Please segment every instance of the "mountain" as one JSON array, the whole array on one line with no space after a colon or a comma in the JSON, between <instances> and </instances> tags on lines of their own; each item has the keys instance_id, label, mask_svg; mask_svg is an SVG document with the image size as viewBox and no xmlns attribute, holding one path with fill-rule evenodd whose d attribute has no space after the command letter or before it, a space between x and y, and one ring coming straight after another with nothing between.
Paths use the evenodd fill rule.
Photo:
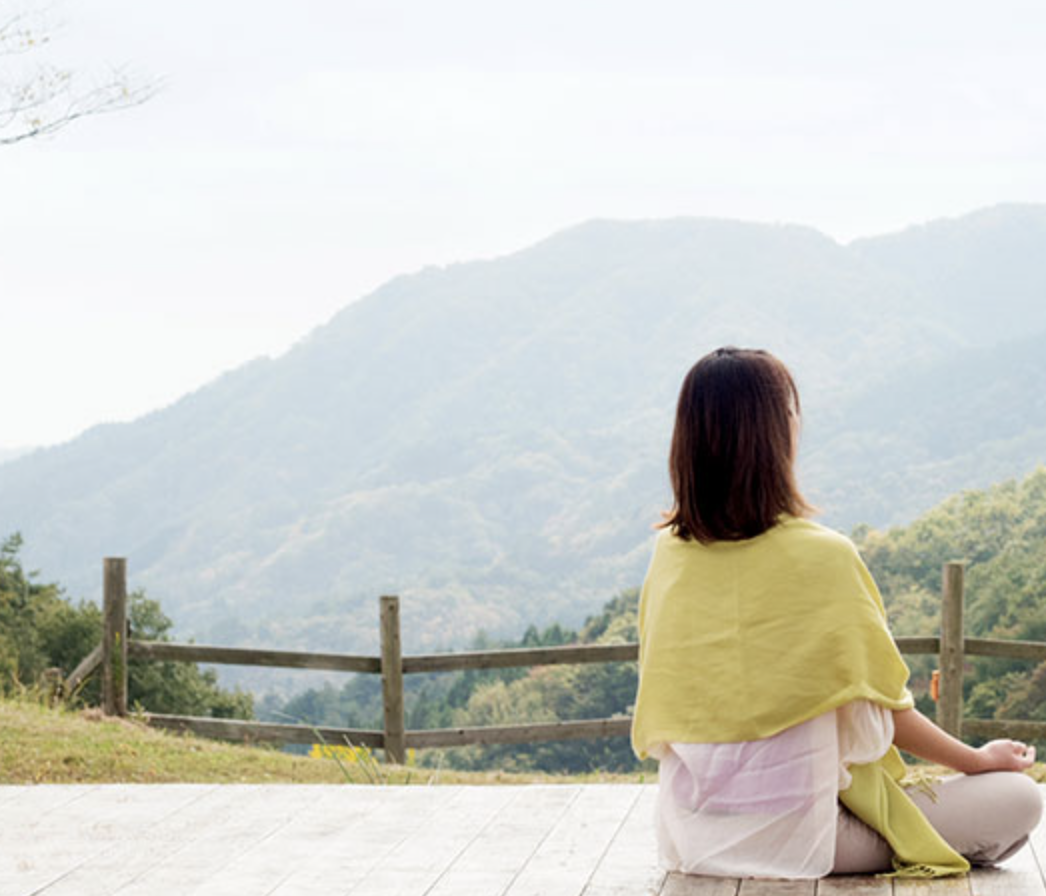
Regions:
<instances>
[{"instance_id":1,"label":"mountain","mask_svg":"<svg viewBox=\"0 0 1046 896\"><path fill-rule=\"evenodd\" d=\"M376 649L378 594L401 594L406 649L465 641L480 628L496 635L555 620L574 626L612 595L641 581L654 522L668 501L665 459L678 383L695 358L721 343L760 345L777 352L796 372L804 400L803 483L834 526L901 523L952 492L1026 472L1046 456L1045 367L1036 350L1046 332L1046 303L1033 299L1046 280L1046 207L1013 205L845 246L808 228L704 219L585 223L505 258L424 270L395 280L348 307L280 358L253 361L176 403L131 423L97 427L72 442L0 465L0 532L22 531L26 561L80 593L96 593L102 556L127 555L133 583L160 599L181 633L226 643L258 642L344 650Z\"/></svg>"},{"instance_id":2,"label":"mountain","mask_svg":"<svg viewBox=\"0 0 1046 896\"><path fill-rule=\"evenodd\" d=\"M0 448L0 464L2 464L29 453L34 450L32 447L9 447L7 448Z\"/></svg>"}]
</instances>

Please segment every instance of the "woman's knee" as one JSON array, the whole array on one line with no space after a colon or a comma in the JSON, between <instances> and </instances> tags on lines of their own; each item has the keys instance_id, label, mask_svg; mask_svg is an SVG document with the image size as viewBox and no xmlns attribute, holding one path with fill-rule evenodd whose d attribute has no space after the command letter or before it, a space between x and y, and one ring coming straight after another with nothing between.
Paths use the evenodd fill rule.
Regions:
<instances>
[{"instance_id":1,"label":"woman's knee","mask_svg":"<svg viewBox=\"0 0 1046 896\"><path fill-rule=\"evenodd\" d=\"M958 775L942 780L933 788L934 794L909 791L912 797L931 823L951 846L975 862L995 862L1009 854L1026 839L1039 822L1044 807L1039 786L1027 776L1018 772L991 772L972 776Z\"/></svg>"},{"instance_id":2,"label":"woman's knee","mask_svg":"<svg viewBox=\"0 0 1046 896\"><path fill-rule=\"evenodd\" d=\"M1040 822L1043 811L1043 801L1041 789L1037 783L1025 774L1017 772L999 773L1000 779L999 786L1002 791L1000 801L1005 807L1006 814L1015 831L1020 830L1025 835L1030 834Z\"/></svg>"}]
</instances>

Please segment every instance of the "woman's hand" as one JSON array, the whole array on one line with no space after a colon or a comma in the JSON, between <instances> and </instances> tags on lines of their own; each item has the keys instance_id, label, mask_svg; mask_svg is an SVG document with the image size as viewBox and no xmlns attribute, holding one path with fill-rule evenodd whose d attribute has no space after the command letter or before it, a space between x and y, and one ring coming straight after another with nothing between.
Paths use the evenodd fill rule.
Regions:
<instances>
[{"instance_id":1,"label":"woman's hand","mask_svg":"<svg viewBox=\"0 0 1046 896\"><path fill-rule=\"evenodd\" d=\"M997 739L989 742L976 750L976 769L971 773L978 773L994 771L1022 771L1030 767L1035 761L1035 747L1027 745L1021 742L1007 739Z\"/></svg>"}]
</instances>

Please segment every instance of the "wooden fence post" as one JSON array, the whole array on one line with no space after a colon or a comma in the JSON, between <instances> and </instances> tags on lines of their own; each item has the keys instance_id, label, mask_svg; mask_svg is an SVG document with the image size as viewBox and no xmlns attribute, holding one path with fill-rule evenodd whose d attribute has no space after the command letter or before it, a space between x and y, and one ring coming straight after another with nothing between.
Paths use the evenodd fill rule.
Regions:
<instances>
[{"instance_id":1,"label":"wooden fence post","mask_svg":"<svg viewBox=\"0 0 1046 896\"><path fill-rule=\"evenodd\" d=\"M964 567L963 562L947 562L943 568L939 666L940 670L939 698L937 708L937 724L955 737L960 737L962 728L964 643L963 639Z\"/></svg>"},{"instance_id":2,"label":"wooden fence post","mask_svg":"<svg viewBox=\"0 0 1046 896\"><path fill-rule=\"evenodd\" d=\"M384 715L384 752L386 762L403 764L405 760L405 727L402 656L400 631L399 600L398 596L381 596L380 601L381 668Z\"/></svg>"},{"instance_id":3,"label":"wooden fence post","mask_svg":"<svg viewBox=\"0 0 1046 896\"><path fill-rule=\"evenodd\" d=\"M126 716L127 711L128 676L126 558L104 558L102 665L102 688L103 710L106 715Z\"/></svg>"}]
</instances>

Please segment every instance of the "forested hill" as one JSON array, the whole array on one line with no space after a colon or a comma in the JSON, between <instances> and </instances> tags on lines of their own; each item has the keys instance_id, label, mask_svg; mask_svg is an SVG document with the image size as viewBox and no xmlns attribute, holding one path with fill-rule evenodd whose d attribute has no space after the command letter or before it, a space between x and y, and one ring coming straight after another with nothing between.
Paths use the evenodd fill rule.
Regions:
<instances>
[{"instance_id":1,"label":"forested hill","mask_svg":"<svg viewBox=\"0 0 1046 896\"><path fill-rule=\"evenodd\" d=\"M254 361L162 410L128 424L100 426L70 443L0 464L0 534L22 531L26 564L48 570L75 594L96 595L102 555L127 555L133 583L161 599L182 633L213 641L368 650L376 648L376 597L383 592L401 594L406 648L465 640L479 628L505 636L533 622L577 625L610 594L639 582L647 561L651 525L667 502L665 456L678 382L696 357L720 343L762 345L778 352L797 372L806 407L802 482L835 526L904 522L954 491L1025 473L1046 457L1044 425L1046 302L1033 300L1046 280L1046 206L1005 206L845 247L808 228L701 219L580 225L506 258L429 269L397 279L345 309L279 359Z\"/></svg>"},{"instance_id":2,"label":"forested hill","mask_svg":"<svg viewBox=\"0 0 1046 896\"><path fill-rule=\"evenodd\" d=\"M941 573L944 562L957 559L967 561L966 636L1046 640L1046 466L1024 479L954 496L907 526L883 531L863 529L857 533L857 544L881 588L895 634L936 634L939 630ZM502 670L408 677L406 703L408 727L460 727L607 717L630 712L636 689L635 663ZM457 767L581 772L598 769L629 770L637 767L627 738L448 750L445 761ZM972 717L1046 719L1046 664L976 659L967 673L967 713ZM372 676L358 676L339 690L328 688L299 695L280 710L316 724L381 727L380 683ZM503 643L505 647L636 641L637 588L611 599L575 633L555 625L541 632L531 628L520 641ZM928 674L937 659L912 657L913 689L925 709Z\"/></svg>"}]
</instances>

